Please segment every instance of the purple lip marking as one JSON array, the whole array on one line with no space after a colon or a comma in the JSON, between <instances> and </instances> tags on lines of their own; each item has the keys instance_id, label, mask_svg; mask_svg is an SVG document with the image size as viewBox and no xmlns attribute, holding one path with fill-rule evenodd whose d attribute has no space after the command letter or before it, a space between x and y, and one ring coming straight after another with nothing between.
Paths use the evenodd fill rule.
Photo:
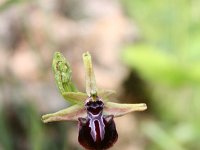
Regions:
<instances>
[{"instance_id":1,"label":"purple lip marking","mask_svg":"<svg viewBox=\"0 0 200 150\"><path fill-rule=\"evenodd\" d=\"M79 118L79 135L78 139L80 144L84 147L89 150L104 149L106 149L112 146L117 140L118 136L113 118L113 115L106 116L104 115L103 114L104 103L97 97L97 101L87 101L85 105L85 107L87 111L87 117L85 118Z\"/></svg>"}]
</instances>

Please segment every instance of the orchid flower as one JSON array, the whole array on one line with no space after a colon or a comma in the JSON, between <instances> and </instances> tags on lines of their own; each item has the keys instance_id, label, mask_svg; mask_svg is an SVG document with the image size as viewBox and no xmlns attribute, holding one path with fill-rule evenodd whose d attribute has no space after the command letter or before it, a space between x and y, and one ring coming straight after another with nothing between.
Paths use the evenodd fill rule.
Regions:
<instances>
[{"instance_id":1,"label":"orchid flower","mask_svg":"<svg viewBox=\"0 0 200 150\"><path fill-rule=\"evenodd\" d=\"M119 103L109 102L109 99L115 95L115 92L111 90L101 90L97 89L95 77L93 69L91 56L89 52L83 53L83 59L85 70L86 76L86 93L80 92L78 91L72 82L71 77L72 72L69 64L62 54L58 52L55 52L52 65L56 83L59 90L62 95L66 101L67 101L72 105L64 109L54 113L48 114L42 116L42 121L45 123L56 121L74 120L78 122L79 133L78 138L79 143L86 149L91 150L104 150L109 148L116 142L118 138L118 134L115 125L114 118L122 116L134 111L143 111L147 109L146 103L132 104L123 104Z\"/></svg>"}]
</instances>

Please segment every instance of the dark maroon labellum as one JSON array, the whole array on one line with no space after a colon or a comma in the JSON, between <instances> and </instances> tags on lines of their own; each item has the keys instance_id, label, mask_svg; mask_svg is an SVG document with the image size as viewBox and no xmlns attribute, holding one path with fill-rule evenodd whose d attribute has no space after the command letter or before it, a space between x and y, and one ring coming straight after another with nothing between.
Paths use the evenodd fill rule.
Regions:
<instances>
[{"instance_id":1,"label":"dark maroon labellum","mask_svg":"<svg viewBox=\"0 0 200 150\"><path fill-rule=\"evenodd\" d=\"M79 134L78 139L80 144L85 148L89 150L104 150L109 148L117 141L118 135L116 129L115 123L113 119L113 115L107 115L109 116L103 115L103 112L104 104L97 96L98 100L96 101L90 101L86 102L85 107L87 111L87 117L85 118L79 118Z\"/></svg>"}]
</instances>

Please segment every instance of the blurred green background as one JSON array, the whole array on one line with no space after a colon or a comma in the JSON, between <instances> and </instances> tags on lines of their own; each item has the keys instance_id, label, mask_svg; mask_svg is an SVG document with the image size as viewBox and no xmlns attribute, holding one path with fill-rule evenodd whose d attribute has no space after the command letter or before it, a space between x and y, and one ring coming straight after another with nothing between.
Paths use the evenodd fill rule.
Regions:
<instances>
[{"instance_id":1,"label":"blurred green background","mask_svg":"<svg viewBox=\"0 0 200 150\"><path fill-rule=\"evenodd\" d=\"M84 92L84 71L81 56L84 51L89 50L93 58L98 87L117 90L117 98L123 103L134 103L147 102L148 108L147 112L134 113L121 118L115 119L120 138L111 150L200 150L200 126L200 12L200 0L142 0L100 0L45 0L41 1L21 0L0 0L0 150L77 150L82 149L77 143L77 122L58 122L46 124L41 123L41 115L59 110L68 106L59 93L56 87L51 69L51 64L53 53L59 50L64 54L71 64L73 72L73 79L80 90Z\"/></svg>"}]
</instances>

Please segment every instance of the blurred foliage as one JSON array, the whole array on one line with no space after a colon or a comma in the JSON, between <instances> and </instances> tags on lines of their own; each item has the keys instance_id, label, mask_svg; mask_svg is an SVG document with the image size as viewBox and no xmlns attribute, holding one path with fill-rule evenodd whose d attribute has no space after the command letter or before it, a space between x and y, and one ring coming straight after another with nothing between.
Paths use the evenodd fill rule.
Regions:
<instances>
[{"instance_id":1,"label":"blurred foliage","mask_svg":"<svg viewBox=\"0 0 200 150\"><path fill-rule=\"evenodd\" d=\"M67 128L65 123L51 124L45 125L40 121L40 117L37 116L41 116L41 115L37 113L39 112L33 104L29 103L25 103L24 105L12 104L5 106L0 109L0 119L1 117L0 126L0 149L11 150L15 149L16 150L24 150L28 149L35 150L46 150L50 149L59 150L71 148L68 144L66 138L67 140L67 134L64 133L66 133L68 128Z\"/></svg>"},{"instance_id":2,"label":"blurred foliage","mask_svg":"<svg viewBox=\"0 0 200 150\"><path fill-rule=\"evenodd\" d=\"M156 0L146 0L142 1L138 0L124 0L122 3L127 13L139 27L141 37L132 45L126 46L123 55L123 61L135 70L137 70L142 78L147 82L152 93L152 97L153 101L150 102L150 108L155 116L155 121L148 121L144 123L143 131L152 142L150 142L147 149L157 150L164 149L172 149L176 150L191 149L193 150L200 149L200 145L197 139L200 139L200 119L196 116L200 115L200 51L200 1L196 0L178 0L174 1L166 0L162 1Z\"/></svg>"},{"instance_id":3,"label":"blurred foliage","mask_svg":"<svg viewBox=\"0 0 200 150\"><path fill-rule=\"evenodd\" d=\"M1 4L0 7L0 11L2 11L10 7L10 6L15 5L19 3L27 1L28 0L7 0Z\"/></svg>"}]
</instances>

